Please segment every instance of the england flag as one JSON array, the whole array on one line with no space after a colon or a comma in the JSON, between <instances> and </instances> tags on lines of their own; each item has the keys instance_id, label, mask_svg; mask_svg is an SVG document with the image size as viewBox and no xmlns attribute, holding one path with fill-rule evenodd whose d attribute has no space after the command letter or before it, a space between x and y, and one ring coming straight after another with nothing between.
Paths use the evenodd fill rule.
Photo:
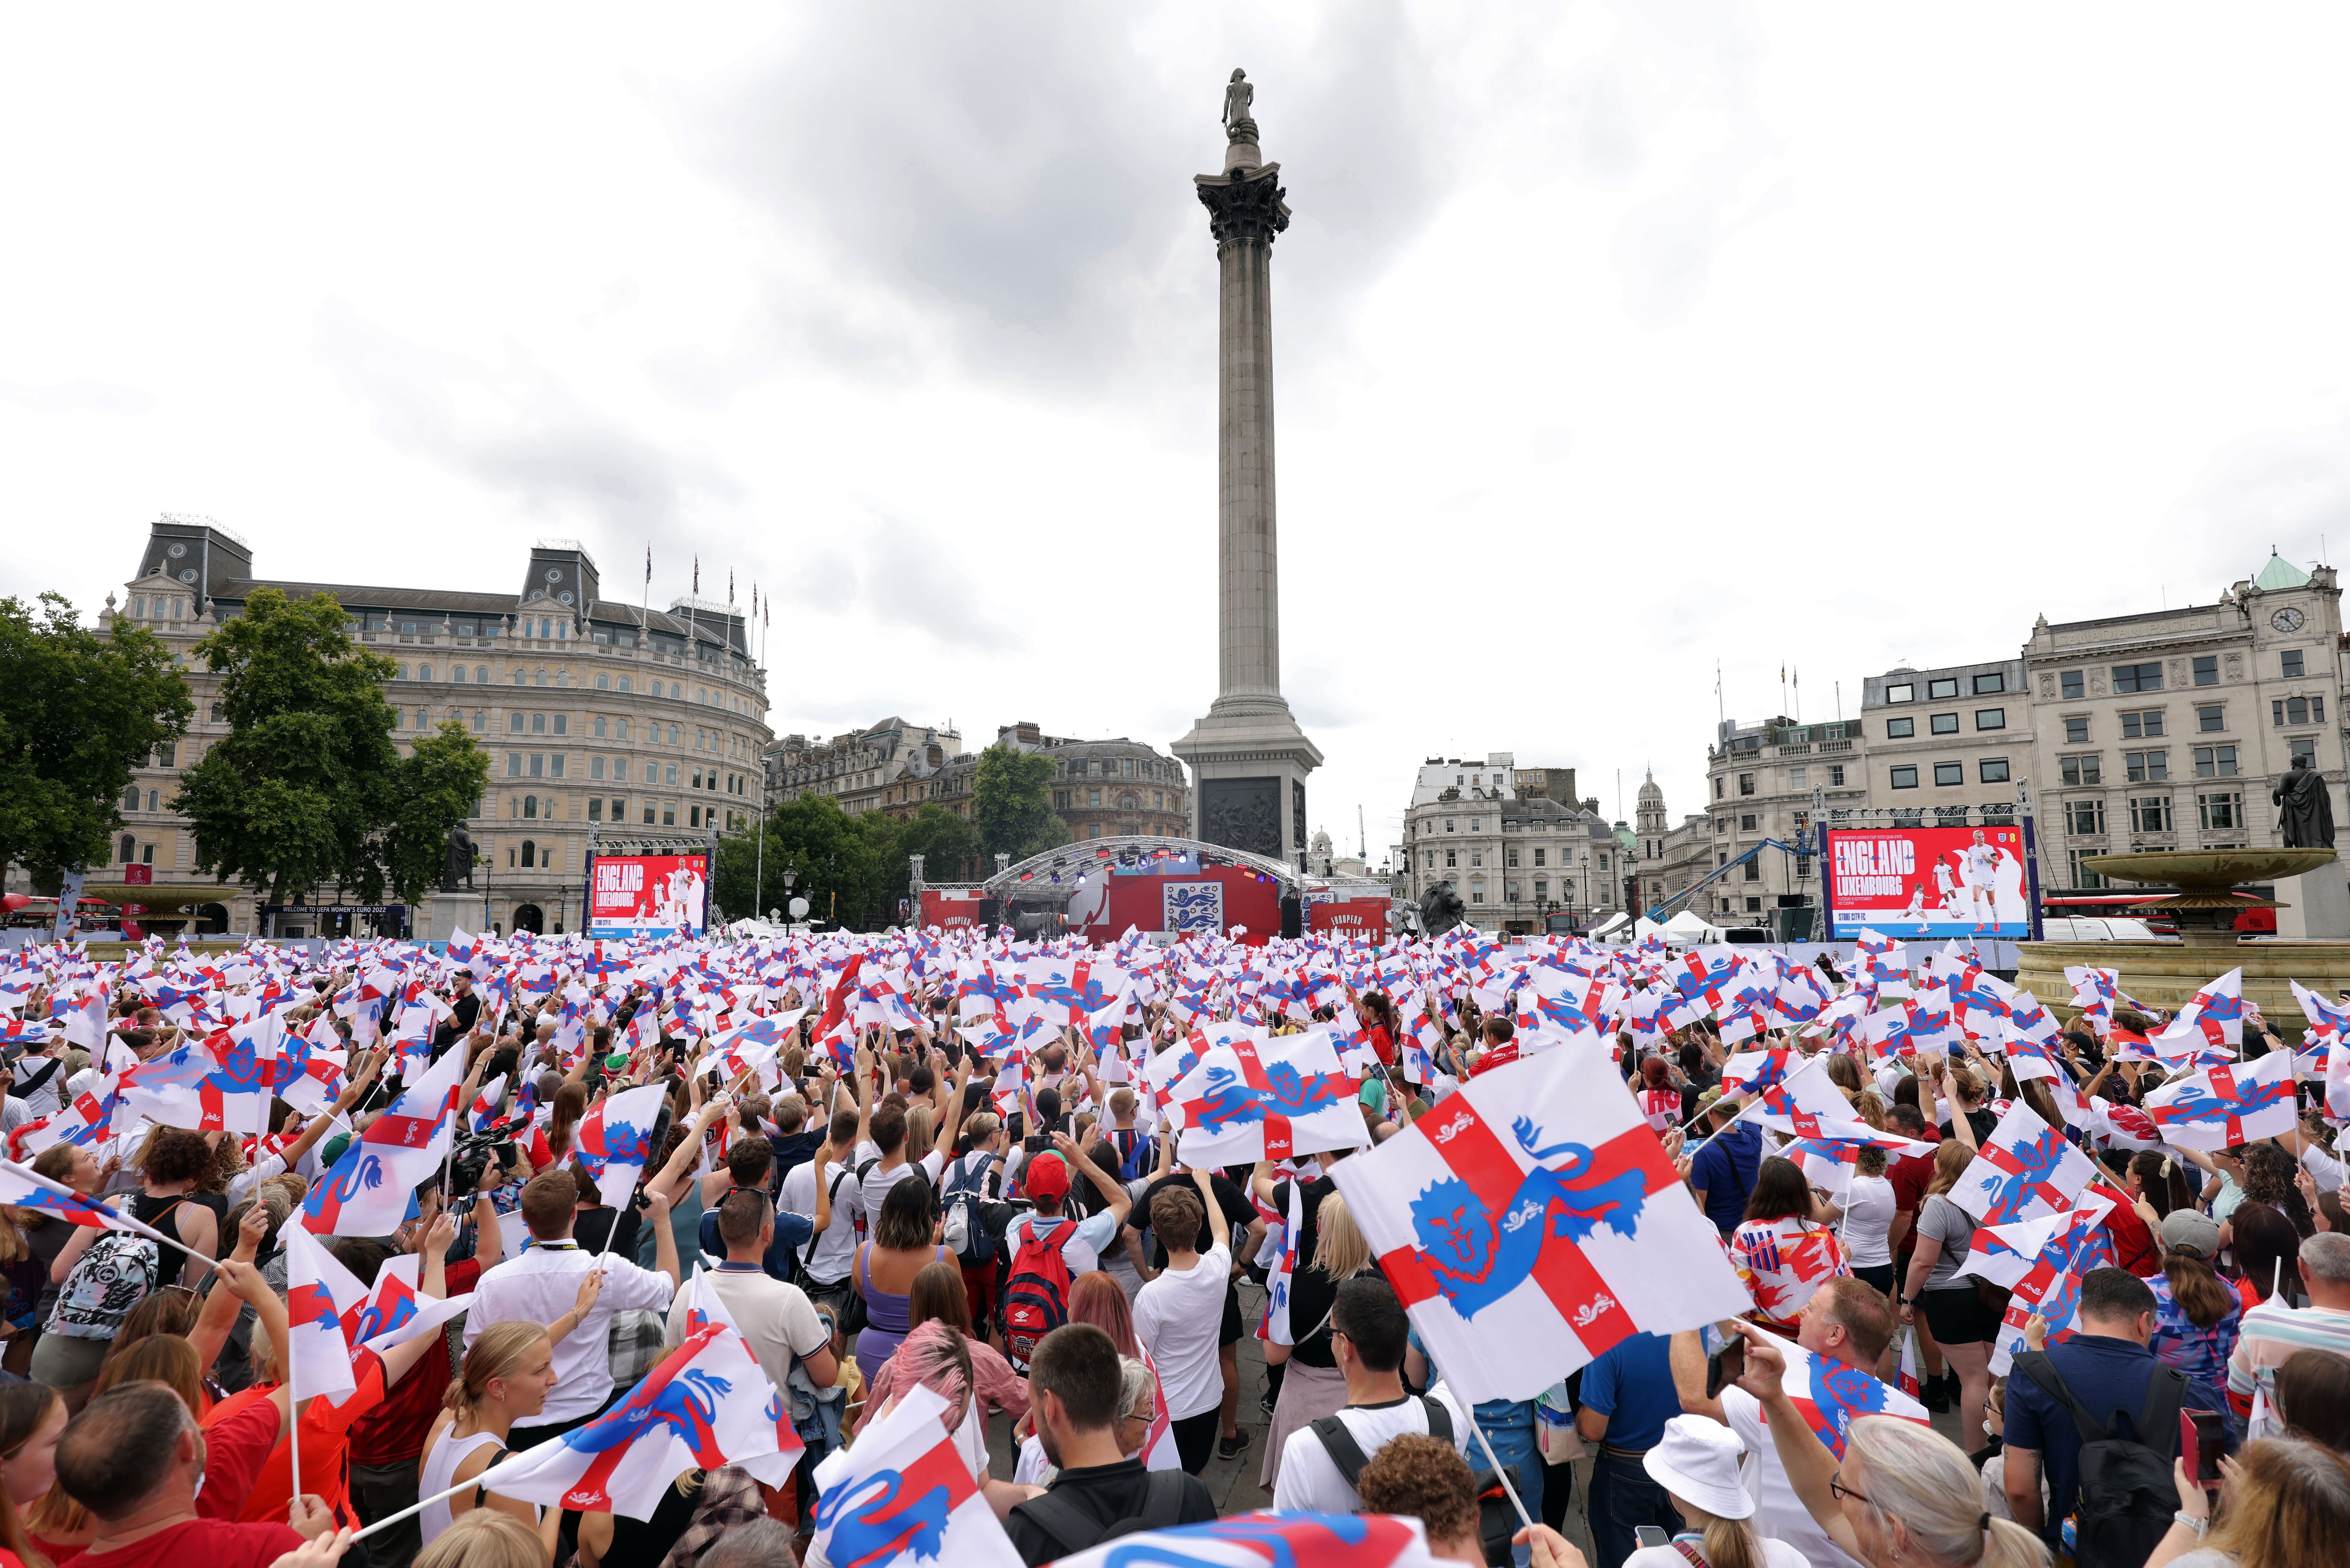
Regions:
<instances>
[{"instance_id":1,"label":"england flag","mask_svg":"<svg viewBox=\"0 0 2350 1568\"><path fill-rule=\"evenodd\" d=\"M1470 1400L1530 1399L1633 1332L1668 1333L1748 1312L1752 1300L1622 1081L1597 1052L1547 1051L1479 1077L1377 1149L1334 1166L1331 1173L1451 1387Z\"/></svg>"},{"instance_id":2,"label":"england flag","mask_svg":"<svg viewBox=\"0 0 2350 1568\"><path fill-rule=\"evenodd\" d=\"M2001 1225L2066 1210L2096 1172L2092 1162L2021 1099L2009 1108L1950 1193L1950 1200L1984 1225Z\"/></svg>"},{"instance_id":3,"label":"england flag","mask_svg":"<svg viewBox=\"0 0 2350 1568\"><path fill-rule=\"evenodd\" d=\"M2296 1097L2292 1053L2281 1050L2269 1053L2250 1064L2219 1064L2174 1079L2145 1096L2141 1106L2168 1141L2181 1147L2206 1150L2227 1148L2290 1132L2296 1125Z\"/></svg>"},{"instance_id":4,"label":"england flag","mask_svg":"<svg viewBox=\"0 0 2350 1568\"><path fill-rule=\"evenodd\" d=\"M816 1547L833 1568L927 1568L949 1561L958 1568L1023 1568L1023 1561L998 1522L964 1454L942 1421L948 1402L937 1393L917 1383L860 1436L853 1448L835 1451L813 1473L818 1494L812 1511Z\"/></svg>"}]
</instances>

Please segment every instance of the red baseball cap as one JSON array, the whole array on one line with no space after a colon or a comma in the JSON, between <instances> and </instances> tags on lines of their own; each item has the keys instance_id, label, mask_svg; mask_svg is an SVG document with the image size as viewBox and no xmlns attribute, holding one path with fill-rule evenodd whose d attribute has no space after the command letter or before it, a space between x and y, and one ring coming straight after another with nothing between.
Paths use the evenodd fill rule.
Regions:
<instances>
[{"instance_id":1,"label":"red baseball cap","mask_svg":"<svg viewBox=\"0 0 2350 1568\"><path fill-rule=\"evenodd\" d=\"M1066 1166L1056 1154L1039 1154L1027 1163L1022 1174L1022 1185L1030 1199L1063 1199L1068 1194L1070 1179Z\"/></svg>"}]
</instances>

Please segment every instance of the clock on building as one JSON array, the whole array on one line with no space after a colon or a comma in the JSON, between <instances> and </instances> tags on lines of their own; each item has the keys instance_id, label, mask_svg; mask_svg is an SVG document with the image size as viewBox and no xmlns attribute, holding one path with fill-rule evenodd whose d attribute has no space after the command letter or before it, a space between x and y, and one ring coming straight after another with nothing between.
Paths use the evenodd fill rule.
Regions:
<instances>
[{"instance_id":1,"label":"clock on building","mask_svg":"<svg viewBox=\"0 0 2350 1568\"><path fill-rule=\"evenodd\" d=\"M2276 610L2270 618L2272 626L2279 631L2288 633L2297 632L2304 626L2305 618L2303 612L2297 607L2286 607Z\"/></svg>"}]
</instances>

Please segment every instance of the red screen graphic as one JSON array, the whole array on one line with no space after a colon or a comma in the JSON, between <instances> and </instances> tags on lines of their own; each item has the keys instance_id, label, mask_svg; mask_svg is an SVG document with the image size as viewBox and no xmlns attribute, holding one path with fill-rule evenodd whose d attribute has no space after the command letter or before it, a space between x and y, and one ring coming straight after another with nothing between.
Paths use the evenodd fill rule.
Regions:
<instances>
[{"instance_id":1,"label":"red screen graphic","mask_svg":"<svg viewBox=\"0 0 2350 1568\"><path fill-rule=\"evenodd\" d=\"M709 857L706 854L674 856L615 856L597 858L591 868L588 895L590 935L599 937L652 936L702 932L707 919Z\"/></svg>"}]
</instances>

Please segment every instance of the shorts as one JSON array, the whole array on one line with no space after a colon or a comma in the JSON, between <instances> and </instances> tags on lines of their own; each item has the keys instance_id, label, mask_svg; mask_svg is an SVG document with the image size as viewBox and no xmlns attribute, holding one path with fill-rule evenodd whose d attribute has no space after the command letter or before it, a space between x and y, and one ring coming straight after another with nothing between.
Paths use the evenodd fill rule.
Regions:
<instances>
[{"instance_id":1,"label":"shorts","mask_svg":"<svg viewBox=\"0 0 2350 1568\"><path fill-rule=\"evenodd\" d=\"M1895 1267L1889 1263L1882 1266L1854 1267L1853 1273L1855 1277L1877 1289L1890 1302L1894 1293Z\"/></svg>"},{"instance_id":2,"label":"shorts","mask_svg":"<svg viewBox=\"0 0 2350 1568\"><path fill-rule=\"evenodd\" d=\"M1244 1334L1243 1322L1239 1303L1236 1282L1228 1282L1219 1341L1220 1348L1235 1345Z\"/></svg>"},{"instance_id":3,"label":"shorts","mask_svg":"<svg viewBox=\"0 0 2350 1568\"><path fill-rule=\"evenodd\" d=\"M2002 1319L1981 1296L1970 1282L1958 1288L1930 1289L1921 1293L1918 1304L1921 1306L1936 1344L1945 1346L1991 1343L1996 1340Z\"/></svg>"}]
</instances>

